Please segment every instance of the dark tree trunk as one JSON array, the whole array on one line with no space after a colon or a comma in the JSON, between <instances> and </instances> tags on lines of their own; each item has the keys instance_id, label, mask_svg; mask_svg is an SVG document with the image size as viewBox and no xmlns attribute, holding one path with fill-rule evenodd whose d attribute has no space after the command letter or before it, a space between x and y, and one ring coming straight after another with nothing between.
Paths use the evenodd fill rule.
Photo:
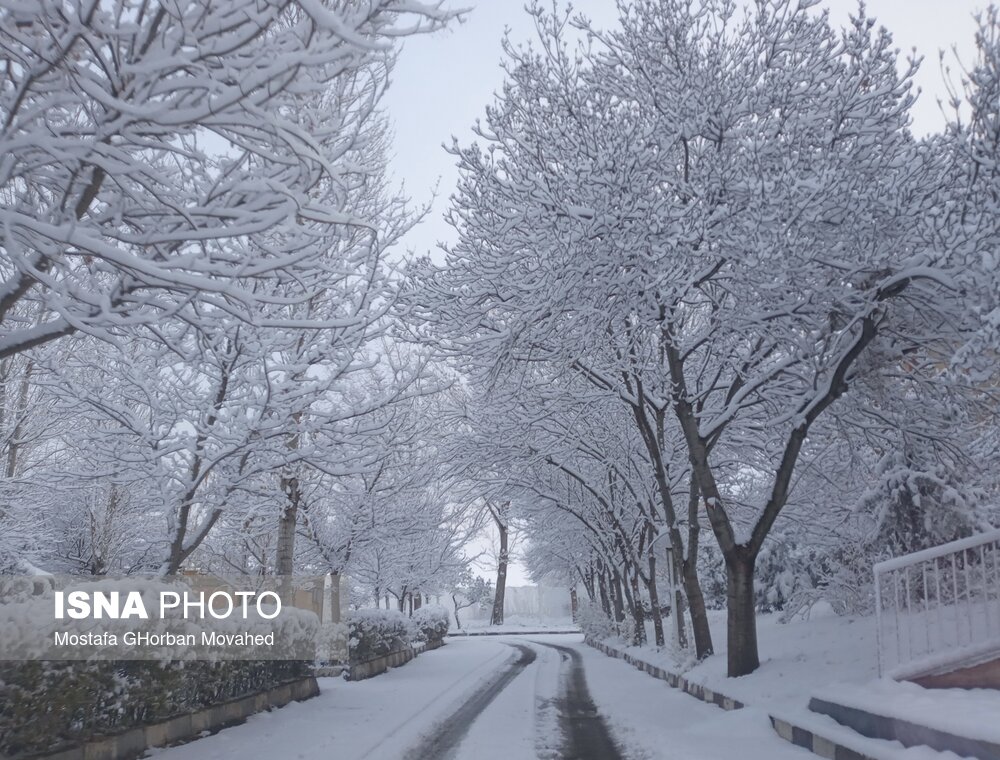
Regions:
<instances>
[{"instance_id":1,"label":"dark tree trunk","mask_svg":"<svg viewBox=\"0 0 1000 760\"><path fill-rule=\"evenodd\" d=\"M496 509L490 506L490 511L496 524L499 534L500 549L498 559L498 566L494 600L491 617L491 625L502 625L504 621L504 612L505 592L508 564L508 527L505 517L505 512L508 505L505 504Z\"/></svg>"},{"instance_id":2,"label":"dark tree trunk","mask_svg":"<svg viewBox=\"0 0 1000 760\"><path fill-rule=\"evenodd\" d=\"M621 578L617 570L615 569L611 586L611 590L614 607L614 615L616 623L622 623L625 619L625 614Z\"/></svg>"},{"instance_id":3,"label":"dark tree trunk","mask_svg":"<svg viewBox=\"0 0 1000 760\"><path fill-rule=\"evenodd\" d=\"M661 647L665 645L665 640L662 616L656 580L656 560L654 555L650 553L648 558L649 568L649 575L647 584L647 588L650 601L654 630L655 642L657 646Z\"/></svg>"},{"instance_id":4,"label":"dark tree trunk","mask_svg":"<svg viewBox=\"0 0 1000 760\"><path fill-rule=\"evenodd\" d=\"M751 555L742 547L738 547L726 557L728 618L727 617L728 639L728 656L727 667L730 678L750 674L759 667L755 611L754 585L755 557Z\"/></svg>"},{"instance_id":5,"label":"dark tree trunk","mask_svg":"<svg viewBox=\"0 0 1000 760\"><path fill-rule=\"evenodd\" d=\"M579 602L576 587L569 588L570 595L571 615L572 622L576 623L578 618L578 612Z\"/></svg>"},{"instance_id":6,"label":"dark tree trunk","mask_svg":"<svg viewBox=\"0 0 1000 760\"><path fill-rule=\"evenodd\" d=\"M646 643L645 615L639 588L638 573L637 569L632 569L625 590L627 602L634 626L633 644L637 646Z\"/></svg>"},{"instance_id":7,"label":"dark tree trunk","mask_svg":"<svg viewBox=\"0 0 1000 760\"><path fill-rule=\"evenodd\" d=\"M699 662L714 653L714 647L708 621L704 598L698 575L697 562L700 540L699 506L700 488L693 472L689 482L688 515L688 541L686 558L680 556L678 566L681 571L682 581L687 599L695 642L696 656Z\"/></svg>"},{"instance_id":8,"label":"dark tree trunk","mask_svg":"<svg viewBox=\"0 0 1000 760\"><path fill-rule=\"evenodd\" d=\"M685 561L683 583L690 611L697 659L702 660L714 653L714 649L708 621L704 598L697 574L696 563L689 561Z\"/></svg>"},{"instance_id":9,"label":"dark tree trunk","mask_svg":"<svg viewBox=\"0 0 1000 760\"><path fill-rule=\"evenodd\" d=\"M609 619L612 617L612 611L609 597L608 586L605 573L602 572L598 574L598 587L601 606L604 613Z\"/></svg>"}]
</instances>

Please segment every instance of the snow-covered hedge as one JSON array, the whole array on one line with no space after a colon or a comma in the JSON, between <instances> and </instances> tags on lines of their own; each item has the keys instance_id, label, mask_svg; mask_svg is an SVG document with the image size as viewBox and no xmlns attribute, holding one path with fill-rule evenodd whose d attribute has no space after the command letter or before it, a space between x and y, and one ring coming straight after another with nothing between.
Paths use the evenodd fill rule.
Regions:
<instances>
[{"instance_id":1,"label":"snow-covered hedge","mask_svg":"<svg viewBox=\"0 0 1000 760\"><path fill-rule=\"evenodd\" d=\"M319 630L316 648L316 658L318 662L327 663L346 663L348 659L349 625L343 622L339 623L326 622L321 625Z\"/></svg>"},{"instance_id":2,"label":"snow-covered hedge","mask_svg":"<svg viewBox=\"0 0 1000 760\"><path fill-rule=\"evenodd\" d=\"M448 632L450 624L450 617L448 612L444 607L437 605L425 605L414 611L411 620L416 630L417 640L427 642L441 641Z\"/></svg>"},{"instance_id":3,"label":"snow-covered hedge","mask_svg":"<svg viewBox=\"0 0 1000 760\"><path fill-rule=\"evenodd\" d=\"M67 662L0 662L0 757L13 757L41 753L97 736L119 732L129 728L164 720L260 692L311 674L311 663L293 661L165 662L139 661Z\"/></svg>"},{"instance_id":4,"label":"snow-covered hedge","mask_svg":"<svg viewBox=\"0 0 1000 760\"><path fill-rule=\"evenodd\" d=\"M348 616L347 622L349 630L350 658L351 663L364 662L405 649L416 637L414 627L409 619L402 613L394 610L372 609L353 610Z\"/></svg>"},{"instance_id":5,"label":"snow-covered hedge","mask_svg":"<svg viewBox=\"0 0 1000 760\"><path fill-rule=\"evenodd\" d=\"M314 612L285 607L278 618L269 620L256 614L206 622L185 619L179 609L160 619L156 605L160 592L189 588L178 581L159 579L0 578L0 586L0 757L28 755L181 715L270 689L283 683L310 675L316 650L319 622ZM56 619L54 589L140 593L151 619ZM274 633L275 647L234 646L201 643L201 631L225 635L243 633ZM197 645L132 646L124 642L124 632L193 634ZM57 645L53 642L56 631L79 632L89 629L117 635L118 644ZM267 658L292 656L296 659L263 661Z\"/></svg>"},{"instance_id":6,"label":"snow-covered hedge","mask_svg":"<svg viewBox=\"0 0 1000 760\"><path fill-rule=\"evenodd\" d=\"M619 635L619 631L613 620L606 615L600 605L595 603L585 603L580 605L578 612L577 621L586 638L599 641Z\"/></svg>"}]
</instances>

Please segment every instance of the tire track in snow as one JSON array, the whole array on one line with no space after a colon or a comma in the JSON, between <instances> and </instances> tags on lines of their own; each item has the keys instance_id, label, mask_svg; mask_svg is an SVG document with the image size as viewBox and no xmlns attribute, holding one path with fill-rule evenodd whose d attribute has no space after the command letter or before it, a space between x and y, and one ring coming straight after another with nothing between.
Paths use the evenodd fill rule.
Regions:
<instances>
[{"instance_id":1,"label":"tire track in snow","mask_svg":"<svg viewBox=\"0 0 1000 760\"><path fill-rule=\"evenodd\" d=\"M570 666L566 682L566 691L558 700L560 719L567 742L562 755L564 760L623 760L622 755L612 740L606 725L597 710L587 686L581 654L573 648L554 644L532 641L532 643L556 649Z\"/></svg>"},{"instance_id":2,"label":"tire track in snow","mask_svg":"<svg viewBox=\"0 0 1000 760\"><path fill-rule=\"evenodd\" d=\"M433 732L415 748L406 754L405 760L444 760L453 757L459 745L476 719L493 701L523 670L536 659L536 651L530 647L517 644L506 644L520 650L520 656L509 668L478 690L455 712L437 725Z\"/></svg>"}]
</instances>

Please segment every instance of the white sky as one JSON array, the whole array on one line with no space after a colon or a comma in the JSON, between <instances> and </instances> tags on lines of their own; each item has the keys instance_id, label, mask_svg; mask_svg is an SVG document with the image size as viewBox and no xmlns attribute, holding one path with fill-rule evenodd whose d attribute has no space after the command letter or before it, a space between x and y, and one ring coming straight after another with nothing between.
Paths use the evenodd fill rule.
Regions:
<instances>
[{"instance_id":1,"label":"white sky","mask_svg":"<svg viewBox=\"0 0 1000 760\"><path fill-rule=\"evenodd\" d=\"M403 245L419 255L434 250L439 241L453 242L453 231L442 219L457 178L453 158L441 147L455 136L464 145L473 140L471 129L503 82L501 40L506 27L517 42L534 38L534 21L523 11L524 0L452 0L452 7L473 7L465 22L439 33L406 40L385 102L395 135L392 171L416 206L431 202L436 184L439 193L426 220L410 232ZM913 48L926 57L916 80L922 92L914 109L914 131L923 135L940 129L944 121L936 100L947 97L937 53L954 49L966 65L974 60L974 13L987 4L980 0L867 0L868 12L891 31L898 47L906 54ZM610 26L618 19L614 0L575 0L574 9L590 17L600 27ZM824 0L835 23L844 24L858 4L850 0ZM508 582L513 586L529 583L521 567L512 567Z\"/></svg>"}]
</instances>

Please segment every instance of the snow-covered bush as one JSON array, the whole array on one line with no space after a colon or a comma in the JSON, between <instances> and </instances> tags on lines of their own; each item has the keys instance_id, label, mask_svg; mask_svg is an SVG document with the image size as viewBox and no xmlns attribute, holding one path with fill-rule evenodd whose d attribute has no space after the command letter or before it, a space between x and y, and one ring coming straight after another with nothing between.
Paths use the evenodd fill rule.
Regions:
<instances>
[{"instance_id":1,"label":"snow-covered bush","mask_svg":"<svg viewBox=\"0 0 1000 760\"><path fill-rule=\"evenodd\" d=\"M348 657L349 625L343 622L338 623L326 622L321 625L317 636L316 649L316 659L321 662L328 663L343 663L347 661Z\"/></svg>"},{"instance_id":2,"label":"snow-covered bush","mask_svg":"<svg viewBox=\"0 0 1000 760\"><path fill-rule=\"evenodd\" d=\"M587 639L600 641L618 635L617 626L603 610L599 604L593 603L584 603L579 607L577 621Z\"/></svg>"},{"instance_id":3,"label":"snow-covered bush","mask_svg":"<svg viewBox=\"0 0 1000 760\"><path fill-rule=\"evenodd\" d=\"M448 632L450 623L448 611L444 607L437 605L425 605L414 611L411 620L416 630L417 640L427 642L441 641Z\"/></svg>"},{"instance_id":4,"label":"snow-covered bush","mask_svg":"<svg viewBox=\"0 0 1000 760\"><path fill-rule=\"evenodd\" d=\"M362 609L350 612L347 622L349 630L349 654L351 663L360 663L404 649L415 639L414 627L409 618L396 610Z\"/></svg>"},{"instance_id":5,"label":"snow-covered bush","mask_svg":"<svg viewBox=\"0 0 1000 760\"><path fill-rule=\"evenodd\" d=\"M17 757L42 753L64 745L189 713L276 687L289 681L311 675L311 664L300 661L161 662L117 661L91 662L34 661L0 663L0 757Z\"/></svg>"}]
</instances>

